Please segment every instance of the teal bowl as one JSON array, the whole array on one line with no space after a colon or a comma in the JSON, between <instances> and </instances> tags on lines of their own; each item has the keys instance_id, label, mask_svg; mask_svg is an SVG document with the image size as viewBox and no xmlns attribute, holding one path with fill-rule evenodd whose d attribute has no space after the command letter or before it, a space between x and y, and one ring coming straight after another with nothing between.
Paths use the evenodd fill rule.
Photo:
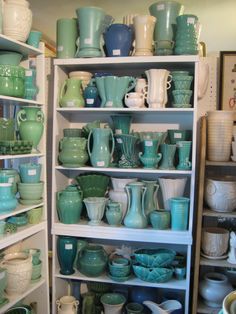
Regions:
<instances>
[{"instance_id":1,"label":"teal bowl","mask_svg":"<svg viewBox=\"0 0 236 314\"><path fill-rule=\"evenodd\" d=\"M102 304L107 305L120 305L125 303L126 302L126 298L122 294L118 293L106 293L102 295L101 299L100 299Z\"/></svg>"},{"instance_id":2,"label":"teal bowl","mask_svg":"<svg viewBox=\"0 0 236 314\"><path fill-rule=\"evenodd\" d=\"M120 265L122 264L118 265L119 264L114 265L111 262L108 264L109 268L109 272L112 276L117 277L124 277L129 275L131 270L131 266L130 264L128 265Z\"/></svg>"},{"instance_id":3,"label":"teal bowl","mask_svg":"<svg viewBox=\"0 0 236 314\"><path fill-rule=\"evenodd\" d=\"M19 170L21 181L24 183L38 183L40 180L42 165L37 163L24 163L19 165Z\"/></svg>"},{"instance_id":4,"label":"teal bowl","mask_svg":"<svg viewBox=\"0 0 236 314\"><path fill-rule=\"evenodd\" d=\"M170 265L173 261L175 257L176 253L174 250L166 249L139 249L135 251L134 250L134 254L135 262L138 263L143 266L148 267L164 267Z\"/></svg>"},{"instance_id":5,"label":"teal bowl","mask_svg":"<svg viewBox=\"0 0 236 314\"><path fill-rule=\"evenodd\" d=\"M10 51L6 51L2 50L1 52L0 50L0 64L7 65L14 65L18 66L20 63L23 57L23 55L19 53Z\"/></svg>"},{"instance_id":6,"label":"teal bowl","mask_svg":"<svg viewBox=\"0 0 236 314\"><path fill-rule=\"evenodd\" d=\"M152 268L134 264L133 267L134 274L140 279L144 281L155 283L163 283L168 281L172 278L174 270L173 268L155 267Z\"/></svg>"}]
</instances>

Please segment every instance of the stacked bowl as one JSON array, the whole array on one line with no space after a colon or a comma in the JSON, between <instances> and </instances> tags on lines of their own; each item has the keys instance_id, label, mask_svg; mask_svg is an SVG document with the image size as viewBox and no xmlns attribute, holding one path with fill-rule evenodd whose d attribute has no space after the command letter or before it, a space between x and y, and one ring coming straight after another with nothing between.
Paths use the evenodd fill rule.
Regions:
<instances>
[{"instance_id":1,"label":"stacked bowl","mask_svg":"<svg viewBox=\"0 0 236 314\"><path fill-rule=\"evenodd\" d=\"M175 71L171 73L172 75L172 80L174 84L174 90L172 90L173 99L174 101L172 105L173 107L178 108L189 108L193 106L190 103L191 98L192 94L191 85L193 80L193 76L189 75L189 71Z\"/></svg>"}]
</instances>

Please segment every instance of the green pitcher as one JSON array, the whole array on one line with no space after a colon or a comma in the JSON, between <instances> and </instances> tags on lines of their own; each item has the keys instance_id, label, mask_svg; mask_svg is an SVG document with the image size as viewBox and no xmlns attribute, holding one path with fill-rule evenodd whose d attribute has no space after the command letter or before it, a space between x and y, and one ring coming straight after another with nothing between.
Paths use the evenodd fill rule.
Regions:
<instances>
[{"instance_id":1,"label":"green pitcher","mask_svg":"<svg viewBox=\"0 0 236 314\"><path fill-rule=\"evenodd\" d=\"M60 107L83 107L85 106L85 102L83 97L81 93L82 85L82 81L78 79L74 78L70 78L65 80L61 88L59 98L59 103Z\"/></svg>"},{"instance_id":2,"label":"green pitcher","mask_svg":"<svg viewBox=\"0 0 236 314\"><path fill-rule=\"evenodd\" d=\"M88 154L86 149L87 141L85 138L81 137L64 137L64 138L60 140L59 144L60 152L58 157L60 162L61 162L64 167L71 167L71 168L84 166L88 160Z\"/></svg>"}]
</instances>

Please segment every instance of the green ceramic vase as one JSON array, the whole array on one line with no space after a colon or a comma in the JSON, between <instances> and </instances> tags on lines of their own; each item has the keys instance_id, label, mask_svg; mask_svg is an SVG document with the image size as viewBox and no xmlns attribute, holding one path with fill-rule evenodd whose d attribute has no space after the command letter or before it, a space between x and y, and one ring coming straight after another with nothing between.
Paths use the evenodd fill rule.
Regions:
<instances>
[{"instance_id":1,"label":"green ceramic vase","mask_svg":"<svg viewBox=\"0 0 236 314\"><path fill-rule=\"evenodd\" d=\"M57 243L57 252L58 260L60 267L60 273L64 275L70 275L74 273L73 264L76 257L77 249L77 239L76 237L66 236L58 236Z\"/></svg>"}]
</instances>

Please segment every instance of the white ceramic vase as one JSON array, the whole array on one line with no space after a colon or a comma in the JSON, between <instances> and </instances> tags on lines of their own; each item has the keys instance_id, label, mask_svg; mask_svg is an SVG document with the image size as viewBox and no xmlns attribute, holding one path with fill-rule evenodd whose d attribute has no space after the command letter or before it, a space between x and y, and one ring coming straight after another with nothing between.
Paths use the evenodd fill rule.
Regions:
<instances>
[{"instance_id":1,"label":"white ceramic vase","mask_svg":"<svg viewBox=\"0 0 236 314\"><path fill-rule=\"evenodd\" d=\"M79 301L76 300L75 297L71 296L64 296L60 298L60 299L56 301L58 314L76 314L78 309Z\"/></svg>"},{"instance_id":2,"label":"white ceramic vase","mask_svg":"<svg viewBox=\"0 0 236 314\"><path fill-rule=\"evenodd\" d=\"M171 78L170 73L168 70L162 69L152 69L145 71L145 73L148 81L147 96L147 101L149 108L164 108L168 101L167 91L171 86L170 81L171 83Z\"/></svg>"},{"instance_id":3,"label":"white ceramic vase","mask_svg":"<svg viewBox=\"0 0 236 314\"><path fill-rule=\"evenodd\" d=\"M202 233L201 246L202 250L207 256L212 257L219 257L223 255L227 252L228 248L229 238L229 232L227 229L215 227L206 227L202 229Z\"/></svg>"},{"instance_id":4,"label":"white ceramic vase","mask_svg":"<svg viewBox=\"0 0 236 314\"><path fill-rule=\"evenodd\" d=\"M26 42L30 32L32 24L32 13L30 9L29 8L29 2L25 0L6 0L4 1L3 10L3 34L8 36L14 39L24 42Z\"/></svg>"},{"instance_id":5,"label":"white ceramic vase","mask_svg":"<svg viewBox=\"0 0 236 314\"><path fill-rule=\"evenodd\" d=\"M104 215L107 199L103 197L88 197L83 200L85 204L88 216L90 220L88 223L90 225L95 226L100 224L102 219Z\"/></svg>"},{"instance_id":6,"label":"white ceramic vase","mask_svg":"<svg viewBox=\"0 0 236 314\"><path fill-rule=\"evenodd\" d=\"M170 198L175 197L182 197L184 193L185 187L187 180L187 178L159 178L160 189L161 189L163 201L164 209L170 211L170 206L169 202Z\"/></svg>"}]
</instances>

